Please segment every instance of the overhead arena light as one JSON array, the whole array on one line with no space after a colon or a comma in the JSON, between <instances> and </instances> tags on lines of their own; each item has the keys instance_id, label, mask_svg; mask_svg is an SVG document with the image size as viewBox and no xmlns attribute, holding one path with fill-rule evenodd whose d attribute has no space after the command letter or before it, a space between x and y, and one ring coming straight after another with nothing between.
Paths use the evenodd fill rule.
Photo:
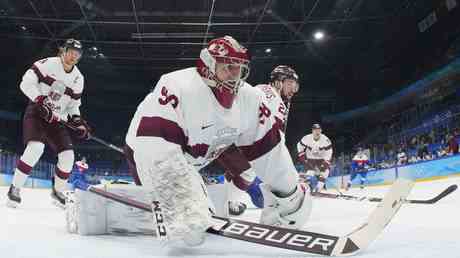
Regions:
<instances>
[{"instance_id":1,"label":"overhead arena light","mask_svg":"<svg viewBox=\"0 0 460 258\"><path fill-rule=\"evenodd\" d=\"M200 38L200 39L205 37L205 33L200 32L194 33L186 32L182 32L184 33L133 33L131 34L131 38L135 39L150 38ZM207 37L213 38L214 37L214 33L209 33L208 32Z\"/></svg>"},{"instance_id":2,"label":"overhead arena light","mask_svg":"<svg viewBox=\"0 0 460 258\"><path fill-rule=\"evenodd\" d=\"M323 39L325 35L324 36L324 32L320 31L316 31L313 36L315 40L321 40Z\"/></svg>"}]
</instances>

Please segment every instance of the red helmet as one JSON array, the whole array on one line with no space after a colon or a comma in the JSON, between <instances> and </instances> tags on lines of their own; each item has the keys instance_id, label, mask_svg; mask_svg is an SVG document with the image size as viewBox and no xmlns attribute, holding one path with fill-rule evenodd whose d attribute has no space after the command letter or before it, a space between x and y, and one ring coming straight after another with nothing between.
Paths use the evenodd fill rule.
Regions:
<instances>
[{"instance_id":1,"label":"red helmet","mask_svg":"<svg viewBox=\"0 0 460 258\"><path fill-rule=\"evenodd\" d=\"M247 78L250 70L249 67L250 59L249 54L247 49L239 44L235 39L229 36L226 36L214 39L209 42L207 48L203 49L197 62L197 71L202 77L206 84L212 88L214 94L221 105L226 108L231 108L234 98L237 94L239 89ZM231 79L226 80L222 80L217 77L216 68L217 64L225 64L224 69L229 69L230 67L233 71L237 71Z\"/></svg>"}]
</instances>

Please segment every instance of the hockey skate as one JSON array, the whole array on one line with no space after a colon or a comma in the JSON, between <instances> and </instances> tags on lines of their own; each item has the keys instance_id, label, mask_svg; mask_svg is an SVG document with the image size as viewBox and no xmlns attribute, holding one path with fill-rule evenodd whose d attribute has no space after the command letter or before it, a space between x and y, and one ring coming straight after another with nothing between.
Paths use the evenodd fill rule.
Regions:
<instances>
[{"instance_id":1,"label":"hockey skate","mask_svg":"<svg viewBox=\"0 0 460 258\"><path fill-rule=\"evenodd\" d=\"M53 203L57 206L64 209L65 203L65 198L64 194L57 191L56 191L53 186L51 194L51 198L53 199Z\"/></svg>"},{"instance_id":2,"label":"hockey skate","mask_svg":"<svg viewBox=\"0 0 460 258\"><path fill-rule=\"evenodd\" d=\"M11 184L7 195L8 199L7 202L7 206L12 208L16 208L21 202L20 192L20 188L18 188Z\"/></svg>"},{"instance_id":3,"label":"hockey skate","mask_svg":"<svg viewBox=\"0 0 460 258\"><path fill-rule=\"evenodd\" d=\"M233 216L238 216L244 213L247 208L247 205L241 202L237 201L229 201L229 214Z\"/></svg>"},{"instance_id":4,"label":"hockey skate","mask_svg":"<svg viewBox=\"0 0 460 258\"><path fill-rule=\"evenodd\" d=\"M53 204L60 208L64 209L65 207L65 201L66 197L65 197L64 193L56 190L55 179L53 176L52 181L52 190L50 195L53 201Z\"/></svg>"}]
</instances>

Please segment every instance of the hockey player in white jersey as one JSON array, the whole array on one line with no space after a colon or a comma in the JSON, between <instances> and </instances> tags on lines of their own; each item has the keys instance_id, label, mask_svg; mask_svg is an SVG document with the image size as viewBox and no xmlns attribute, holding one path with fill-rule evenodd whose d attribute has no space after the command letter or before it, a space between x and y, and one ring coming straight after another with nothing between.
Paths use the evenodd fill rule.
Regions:
<instances>
[{"instance_id":1,"label":"hockey player in white jersey","mask_svg":"<svg viewBox=\"0 0 460 258\"><path fill-rule=\"evenodd\" d=\"M139 178L156 213L155 217L162 220L161 227L157 231L157 236L166 240L182 240L191 245L203 243L205 230L212 225L212 221L206 189L198 170L217 158L225 149L234 144L241 150L257 174L265 183L261 186L266 204L260 218L260 223L296 228L302 227L308 219L311 209L311 199L308 192L298 184L298 176L284 142L284 137L280 129L282 124L277 121L268 107L260 91L244 82L249 73L249 52L232 37L227 36L210 41L207 47L202 50L196 66L166 74L161 77L152 93L148 94L139 106L131 122L126 138L126 144L130 148Z\"/></svg>"},{"instance_id":2,"label":"hockey player in white jersey","mask_svg":"<svg viewBox=\"0 0 460 258\"><path fill-rule=\"evenodd\" d=\"M299 88L299 77L294 69L286 65L279 65L273 69L270 75L270 84L262 84L255 86L263 91L267 102L270 109L273 110L275 117L279 119L283 122L283 132L287 131L286 130L287 121L292 97L298 92Z\"/></svg>"},{"instance_id":3,"label":"hockey player in white jersey","mask_svg":"<svg viewBox=\"0 0 460 258\"><path fill-rule=\"evenodd\" d=\"M247 207L241 200L241 191L246 191L249 195L254 205L259 208L263 208L263 198L259 186L261 180L256 177L254 170L250 167L249 163L242 153L229 147L218 159L219 163L226 168L226 178L234 184L228 185L229 191L228 195L229 199L229 215L241 215ZM286 65L279 65L274 68L270 74L270 82L267 84L260 84L255 87L262 91L268 107L273 113L275 118L283 124L282 129L283 133L285 133L290 105L292 97L299 91L299 77L294 69Z\"/></svg>"},{"instance_id":4,"label":"hockey player in white jersey","mask_svg":"<svg viewBox=\"0 0 460 258\"><path fill-rule=\"evenodd\" d=\"M329 176L330 168L333 152L332 144L330 140L326 135L322 134L322 130L320 124L313 124L312 129L312 133L305 136L298 142L297 147L299 160L304 163L307 180L311 185L310 189L314 191L320 191L324 188L327 177ZM318 182L315 187L312 183L315 178Z\"/></svg>"},{"instance_id":5,"label":"hockey player in white jersey","mask_svg":"<svg viewBox=\"0 0 460 258\"><path fill-rule=\"evenodd\" d=\"M62 121L70 123L76 130L77 138L85 139L89 138L89 128L87 124L81 117L79 108L81 104L81 98L83 90L84 78L76 65L80 59L83 51L82 45L78 40L70 39L65 42L57 57L45 58L34 63L25 73L20 84L20 90L30 99L23 118L23 137L26 147L17 164L14 174L13 181L8 192L8 206L15 207L21 202L20 191L33 168L43 153L46 143L57 154L58 160L53 181L52 197L63 204L64 200L62 193L66 188L66 183L74 162L74 155L71 137L66 128L58 122Z\"/></svg>"}]
</instances>

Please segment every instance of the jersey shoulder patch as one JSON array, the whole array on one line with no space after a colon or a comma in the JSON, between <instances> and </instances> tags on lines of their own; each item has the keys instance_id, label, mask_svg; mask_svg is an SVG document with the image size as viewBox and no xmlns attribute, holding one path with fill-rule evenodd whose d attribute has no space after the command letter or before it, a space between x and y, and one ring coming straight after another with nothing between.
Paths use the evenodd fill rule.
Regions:
<instances>
[{"instance_id":1,"label":"jersey shoulder patch","mask_svg":"<svg viewBox=\"0 0 460 258\"><path fill-rule=\"evenodd\" d=\"M256 86L256 88L262 91L264 95L266 101L270 102L275 99L276 99L276 95L271 86L266 84L260 84Z\"/></svg>"}]
</instances>

